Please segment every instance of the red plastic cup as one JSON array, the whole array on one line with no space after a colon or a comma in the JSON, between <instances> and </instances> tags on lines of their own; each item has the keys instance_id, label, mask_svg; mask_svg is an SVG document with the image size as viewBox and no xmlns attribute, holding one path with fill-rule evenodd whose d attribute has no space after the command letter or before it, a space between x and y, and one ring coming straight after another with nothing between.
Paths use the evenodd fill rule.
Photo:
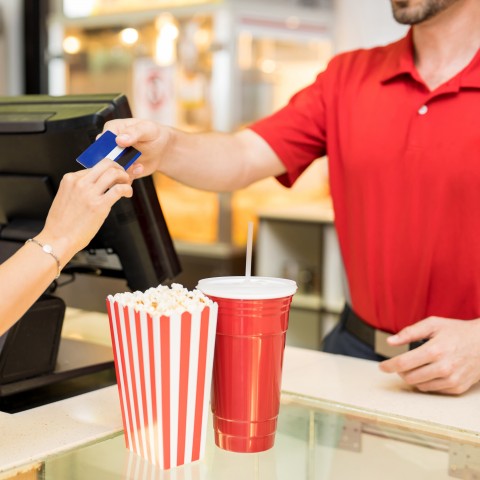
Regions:
<instances>
[{"instance_id":1,"label":"red plastic cup","mask_svg":"<svg viewBox=\"0 0 480 480\"><path fill-rule=\"evenodd\" d=\"M291 301L297 287L294 281L285 279L268 277L218 277L199 280L197 288L218 304L217 329L213 370L211 404L216 445L222 449L237 452L258 452L270 449L274 444L280 402L281 380L285 342Z\"/></svg>"}]
</instances>

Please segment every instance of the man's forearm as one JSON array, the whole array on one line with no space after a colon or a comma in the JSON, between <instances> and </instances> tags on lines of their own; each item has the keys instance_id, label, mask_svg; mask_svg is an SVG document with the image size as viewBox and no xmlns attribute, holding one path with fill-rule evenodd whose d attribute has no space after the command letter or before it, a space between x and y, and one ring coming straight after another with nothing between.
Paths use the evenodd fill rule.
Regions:
<instances>
[{"instance_id":1,"label":"man's forearm","mask_svg":"<svg viewBox=\"0 0 480 480\"><path fill-rule=\"evenodd\" d=\"M250 130L246 130L233 134L214 133L192 134L172 129L171 136L164 157L159 159L158 169L166 175L192 187L214 191L232 191L247 186L260 179L281 174L285 170L283 165L273 151L263 139Z\"/></svg>"}]
</instances>

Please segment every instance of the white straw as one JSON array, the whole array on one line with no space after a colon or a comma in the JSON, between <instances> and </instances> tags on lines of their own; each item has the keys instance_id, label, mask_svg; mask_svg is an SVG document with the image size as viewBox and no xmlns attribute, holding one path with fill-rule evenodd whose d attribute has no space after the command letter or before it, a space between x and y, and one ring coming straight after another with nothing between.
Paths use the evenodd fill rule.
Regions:
<instances>
[{"instance_id":1,"label":"white straw","mask_svg":"<svg viewBox=\"0 0 480 480\"><path fill-rule=\"evenodd\" d=\"M248 279L251 275L252 254L253 232L253 222L249 221L251 222L248 222L247 245L246 256L246 262L245 275Z\"/></svg>"}]
</instances>

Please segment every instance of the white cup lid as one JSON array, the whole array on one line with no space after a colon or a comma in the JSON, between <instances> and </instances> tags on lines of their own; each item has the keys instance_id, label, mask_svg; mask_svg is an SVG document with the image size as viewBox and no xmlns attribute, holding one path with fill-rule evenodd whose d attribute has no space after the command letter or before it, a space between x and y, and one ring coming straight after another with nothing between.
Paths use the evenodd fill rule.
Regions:
<instances>
[{"instance_id":1,"label":"white cup lid","mask_svg":"<svg viewBox=\"0 0 480 480\"><path fill-rule=\"evenodd\" d=\"M253 276L249 277L241 276L226 276L224 277L214 277L202 279L198 282L197 287L204 294L221 298L240 299L267 299L287 297L293 295L297 289L296 281L281 278Z\"/></svg>"}]
</instances>

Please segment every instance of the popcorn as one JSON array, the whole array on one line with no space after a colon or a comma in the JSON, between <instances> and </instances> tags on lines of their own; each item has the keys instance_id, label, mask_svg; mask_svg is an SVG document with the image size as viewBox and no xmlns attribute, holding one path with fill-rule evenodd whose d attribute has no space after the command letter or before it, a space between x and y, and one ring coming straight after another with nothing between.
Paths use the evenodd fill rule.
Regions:
<instances>
[{"instance_id":1,"label":"popcorn","mask_svg":"<svg viewBox=\"0 0 480 480\"><path fill-rule=\"evenodd\" d=\"M150 288L144 292L139 291L119 293L108 296L108 300L112 302L116 302L123 307L131 307L140 312L144 312L156 317L159 316L171 316L186 311L192 313L203 310L205 306L212 306L214 302L197 289L190 291L178 283L173 283L171 287L160 285L155 288Z\"/></svg>"}]
</instances>

